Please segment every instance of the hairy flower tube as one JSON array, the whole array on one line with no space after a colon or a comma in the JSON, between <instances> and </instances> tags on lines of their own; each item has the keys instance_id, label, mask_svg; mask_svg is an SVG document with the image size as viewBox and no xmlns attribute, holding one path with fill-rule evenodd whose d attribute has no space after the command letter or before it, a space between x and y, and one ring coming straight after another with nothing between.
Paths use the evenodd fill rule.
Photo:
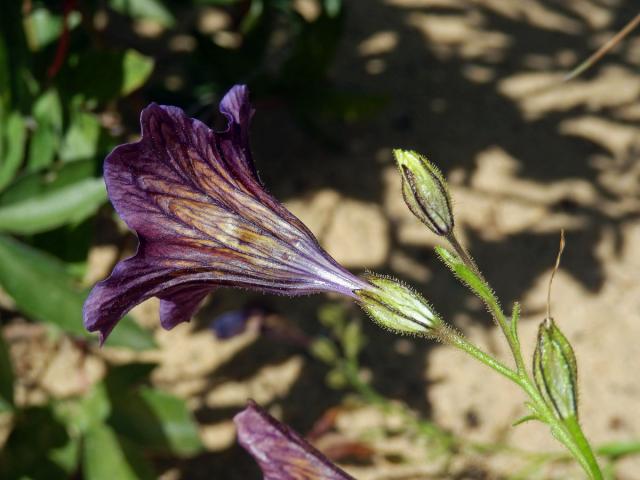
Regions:
<instances>
[{"instance_id":1,"label":"hairy flower tube","mask_svg":"<svg viewBox=\"0 0 640 480\"><path fill-rule=\"evenodd\" d=\"M323 250L305 225L265 191L252 162L248 138L249 123L253 113L245 86L234 86L221 101L220 110L229 123L224 131L214 131L175 107L150 104L141 114L142 137L139 141L117 147L105 160L104 176L110 200L120 217L138 235L139 245L135 255L116 264L111 276L94 286L84 305L84 325L90 331L98 331L102 343L120 319L134 306L153 296L160 298L160 320L163 327L168 329L191 318L206 295L218 286L241 287L288 295L334 292L355 298L354 290L370 288L369 284L345 270Z\"/></svg>"}]
</instances>

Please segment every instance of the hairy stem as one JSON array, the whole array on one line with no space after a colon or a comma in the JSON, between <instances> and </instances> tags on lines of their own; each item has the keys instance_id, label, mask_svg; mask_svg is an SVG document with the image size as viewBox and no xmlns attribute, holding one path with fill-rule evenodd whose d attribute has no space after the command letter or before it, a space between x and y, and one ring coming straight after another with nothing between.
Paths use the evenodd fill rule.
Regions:
<instances>
[{"instance_id":1,"label":"hairy stem","mask_svg":"<svg viewBox=\"0 0 640 480\"><path fill-rule=\"evenodd\" d=\"M518 339L513 335L509 326L509 321L498 303L493 301L482 298L496 323L501 329L506 338L516 365L518 373L526 372L525 364L521 353ZM466 266L472 270L485 284L489 285L482 273L473 259L466 249L458 240L453 230L447 238L451 246Z\"/></svg>"},{"instance_id":2,"label":"hairy stem","mask_svg":"<svg viewBox=\"0 0 640 480\"><path fill-rule=\"evenodd\" d=\"M533 382L526 369L516 332L511 329L509 323L497 300L482 298L495 321L501 329L509 345L516 367L514 371L470 343L459 334L449 329L445 330L442 335L443 340L464 351L520 386L528 395L537 417L549 426L554 437L564 445L579 463L592 480L602 480L602 474L594 454L576 419L573 423L569 420L564 421L558 418L555 413L545 401ZM462 261L485 283L489 285L471 256L458 240L453 231L447 237L450 244Z\"/></svg>"}]
</instances>

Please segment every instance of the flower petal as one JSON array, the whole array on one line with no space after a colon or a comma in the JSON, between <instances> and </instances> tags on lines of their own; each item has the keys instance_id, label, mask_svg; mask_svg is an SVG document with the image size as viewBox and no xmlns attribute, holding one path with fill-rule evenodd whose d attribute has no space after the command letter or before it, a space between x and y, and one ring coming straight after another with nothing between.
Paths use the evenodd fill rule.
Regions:
<instances>
[{"instance_id":1,"label":"flower petal","mask_svg":"<svg viewBox=\"0 0 640 480\"><path fill-rule=\"evenodd\" d=\"M179 287L173 291L165 292L157 297L160 297L160 322L163 328L170 330L178 324L184 322L190 321L195 314L204 298L214 289L209 285L202 286L189 284L184 286Z\"/></svg>"},{"instance_id":2,"label":"flower petal","mask_svg":"<svg viewBox=\"0 0 640 480\"><path fill-rule=\"evenodd\" d=\"M307 442L297 433L271 416L254 402L250 401L247 407L233 418L238 431L238 441L254 458L258 463L263 473L265 480L353 480L353 478L330 462L325 456Z\"/></svg>"},{"instance_id":3,"label":"flower petal","mask_svg":"<svg viewBox=\"0 0 640 480\"><path fill-rule=\"evenodd\" d=\"M161 322L168 328L189 319L208 290L218 286L236 286L292 295L329 291L355 297L353 291L368 285L337 264L321 247L312 234L302 223L264 190L253 167L248 142L248 128L252 113L246 86L236 86L223 98L220 108L229 122L226 130L215 132L175 107L150 104L141 114L142 138L137 142L116 147L105 160L104 177L112 204L128 226L137 233L140 245L136 256L118 265L110 278L98 284L88 299L85 311L85 325L90 331L99 330L104 339L122 315L138 303L153 295L161 298Z\"/></svg>"},{"instance_id":4,"label":"flower petal","mask_svg":"<svg viewBox=\"0 0 640 480\"><path fill-rule=\"evenodd\" d=\"M135 306L155 294L169 273L166 269L152 268L137 255L117 264L113 271L111 276L95 285L84 304L83 311L85 329L92 331L98 331L100 335L100 344L104 343L108 335L122 317Z\"/></svg>"}]
</instances>

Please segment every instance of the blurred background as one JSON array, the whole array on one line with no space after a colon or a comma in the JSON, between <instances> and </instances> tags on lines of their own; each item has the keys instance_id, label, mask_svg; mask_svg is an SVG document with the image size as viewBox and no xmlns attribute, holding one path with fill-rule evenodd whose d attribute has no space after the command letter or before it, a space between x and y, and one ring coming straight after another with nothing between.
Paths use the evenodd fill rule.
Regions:
<instances>
[{"instance_id":1,"label":"blurred background","mask_svg":"<svg viewBox=\"0 0 640 480\"><path fill-rule=\"evenodd\" d=\"M394 336L370 324L350 302L321 296L287 299L229 290L217 291L193 321L168 332L159 329L155 299L136 308L116 329L103 349L82 327L81 306L89 288L136 248L136 240L110 208L101 176L103 158L117 144L137 139L139 111L150 102L176 105L210 125L221 125L216 104L233 83L248 83L257 112L250 131L257 167L269 190L306 223L333 257L356 273L369 269L401 278L419 289L444 317L496 356L508 354L481 303L454 280L432 254L437 240L404 206L391 148L416 148L440 167L451 184L458 230L509 312L515 299L523 304L522 340L529 355L546 307L546 287L558 247L559 229L566 229L567 245L552 294L553 316L574 345L579 360L583 427L596 445L619 442L604 456L610 478L638 479L640 426L640 255L640 35L632 34L585 74L562 84L564 76L638 14L640 2L617 0L59 0L1 0L0 13L0 477L10 479L261 479L252 459L236 445L232 418L251 397L303 434L358 479L421 479L582 478L540 424L510 425L525 412L520 391L452 349L416 339Z\"/></svg>"}]
</instances>

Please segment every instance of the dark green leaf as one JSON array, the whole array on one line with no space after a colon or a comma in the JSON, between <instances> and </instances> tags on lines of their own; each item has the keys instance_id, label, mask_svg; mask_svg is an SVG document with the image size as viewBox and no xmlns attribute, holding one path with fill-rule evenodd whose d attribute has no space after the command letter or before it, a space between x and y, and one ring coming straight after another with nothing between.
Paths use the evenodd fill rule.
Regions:
<instances>
[{"instance_id":1,"label":"dark green leaf","mask_svg":"<svg viewBox=\"0 0 640 480\"><path fill-rule=\"evenodd\" d=\"M154 61L151 57L147 57L132 49L116 52L90 51L79 56L77 64L70 69L67 88L74 94L74 102L79 109L86 101L92 100L100 102L104 102L127 95L139 88L145 83L153 71Z\"/></svg>"},{"instance_id":2,"label":"dark green leaf","mask_svg":"<svg viewBox=\"0 0 640 480\"><path fill-rule=\"evenodd\" d=\"M20 311L36 320L54 325L64 331L75 335L95 338L84 329L82 321L82 307L86 294L75 287L73 279L68 273L65 264L50 256L6 236L0 236L0 285L12 297ZM130 319L125 318L109 337L108 344L112 346L120 346L140 350L155 348L155 344L149 332L145 331Z\"/></svg>"},{"instance_id":3,"label":"dark green leaf","mask_svg":"<svg viewBox=\"0 0 640 480\"><path fill-rule=\"evenodd\" d=\"M14 376L8 349L8 348L0 331L0 413L12 409L14 404L13 395L13 386Z\"/></svg>"},{"instance_id":4,"label":"dark green leaf","mask_svg":"<svg viewBox=\"0 0 640 480\"><path fill-rule=\"evenodd\" d=\"M26 128L24 120L19 112L13 112L7 116L4 128L0 133L3 137L3 149L0 153L0 190L10 183L14 177L22 162L24 155L26 135Z\"/></svg>"},{"instance_id":5,"label":"dark green leaf","mask_svg":"<svg viewBox=\"0 0 640 480\"><path fill-rule=\"evenodd\" d=\"M35 9L26 17L25 22L27 26L26 32L31 49L35 51L39 50L56 40L62 32L63 24L61 16L52 14L50 9L40 7ZM79 12L72 11L68 16L67 23L70 29L74 28L82 21Z\"/></svg>"},{"instance_id":6,"label":"dark green leaf","mask_svg":"<svg viewBox=\"0 0 640 480\"><path fill-rule=\"evenodd\" d=\"M56 466L61 468L68 475L64 478L68 479L75 471L77 471L80 459L80 436L70 436L69 441L63 446L52 449L49 454L49 457Z\"/></svg>"},{"instance_id":7,"label":"dark green leaf","mask_svg":"<svg viewBox=\"0 0 640 480\"><path fill-rule=\"evenodd\" d=\"M120 89L120 95L125 96L141 87L146 81L152 72L154 65L153 58L145 56L134 50L126 50L124 54L122 61L123 74Z\"/></svg>"},{"instance_id":8,"label":"dark green leaf","mask_svg":"<svg viewBox=\"0 0 640 480\"><path fill-rule=\"evenodd\" d=\"M73 162L66 164L62 164L60 168L49 169L45 172L29 173L19 176L0 196L0 206L17 203L35 196L53 191L89 178L93 177L95 168L94 162L86 160Z\"/></svg>"},{"instance_id":9,"label":"dark green leaf","mask_svg":"<svg viewBox=\"0 0 640 480\"><path fill-rule=\"evenodd\" d=\"M111 417L110 422L118 432L142 446L161 452L167 452L180 456L192 455L198 452L202 447L196 426L184 401L170 394L144 386L126 395L119 391L114 389L112 399L114 406Z\"/></svg>"},{"instance_id":10,"label":"dark green leaf","mask_svg":"<svg viewBox=\"0 0 640 480\"><path fill-rule=\"evenodd\" d=\"M68 478L68 474L55 460L55 452L67 446L70 440L64 425L59 422L48 407L32 407L18 412L17 413L14 427L4 447L0 453L0 478L15 479L47 480L64 480Z\"/></svg>"},{"instance_id":11,"label":"dark green leaf","mask_svg":"<svg viewBox=\"0 0 640 480\"><path fill-rule=\"evenodd\" d=\"M145 382L147 382L152 371L157 365L153 363L129 363L123 365L115 366L111 368L105 381L109 390L113 392L124 392L140 386Z\"/></svg>"},{"instance_id":12,"label":"dark green leaf","mask_svg":"<svg viewBox=\"0 0 640 480\"><path fill-rule=\"evenodd\" d=\"M340 14L342 7L342 0L324 0L324 8L328 16L332 18Z\"/></svg>"},{"instance_id":13,"label":"dark green leaf","mask_svg":"<svg viewBox=\"0 0 640 480\"><path fill-rule=\"evenodd\" d=\"M59 146L62 133L62 108L59 96L55 89L50 89L38 98L34 104L33 111L33 117L36 123L35 130L31 138L27 167L29 171L37 171L49 166L53 162Z\"/></svg>"},{"instance_id":14,"label":"dark green leaf","mask_svg":"<svg viewBox=\"0 0 640 480\"><path fill-rule=\"evenodd\" d=\"M111 412L111 404L107 394L107 390L104 383L98 383L92 387L90 391L83 397L56 402L54 406L56 417L72 428L72 430L80 433L84 433L97 424L103 423Z\"/></svg>"},{"instance_id":15,"label":"dark green leaf","mask_svg":"<svg viewBox=\"0 0 640 480\"><path fill-rule=\"evenodd\" d=\"M2 207L0 207L0 231L18 234L31 234L46 231L69 223L76 224L95 213L100 206L107 201L107 195L103 180L90 178L83 180L71 185L27 199L21 202Z\"/></svg>"},{"instance_id":16,"label":"dark green leaf","mask_svg":"<svg viewBox=\"0 0 640 480\"><path fill-rule=\"evenodd\" d=\"M301 114L312 118L318 115L330 120L335 119L346 122L354 122L372 117L381 111L388 102L388 98L381 95L375 95L362 92L351 92L328 88L318 88L313 91L313 95L305 94L297 95L292 99L293 107Z\"/></svg>"},{"instance_id":17,"label":"dark green leaf","mask_svg":"<svg viewBox=\"0 0 640 480\"><path fill-rule=\"evenodd\" d=\"M60 150L60 159L66 162L81 160L91 159L95 157L97 153L101 134L101 126L96 116L90 113L80 111L76 111L72 114L70 126L63 140Z\"/></svg>"},{"instance_id":18,"label":"dark green leaf","mask_svg":"<svg viewBox=\"0 0 640 480\"><path fill-rule=\"evenodd\" d=\"M91 217L78 224L68 225L30 237L28 243L35 248L39 249L63 261L66 265L67 271L75 278L79 280L83 279L87 275L88 256L92 243L95 224L94 219Z\"/></svg>"},{"instance_id":19,"label":"dark green leaf","mask_svg":"<svg viewBox=\"0 0 640 480\"><path fill-rule=\"evenodd\" d=\"M85 435L84 439L83 462L83 470L86 480L139 480L156 478L151 467L140 453L138 449L134 448L124 440L118 437L111 427L105 424L97 423Z\"/></svg>"}]
</instances>

